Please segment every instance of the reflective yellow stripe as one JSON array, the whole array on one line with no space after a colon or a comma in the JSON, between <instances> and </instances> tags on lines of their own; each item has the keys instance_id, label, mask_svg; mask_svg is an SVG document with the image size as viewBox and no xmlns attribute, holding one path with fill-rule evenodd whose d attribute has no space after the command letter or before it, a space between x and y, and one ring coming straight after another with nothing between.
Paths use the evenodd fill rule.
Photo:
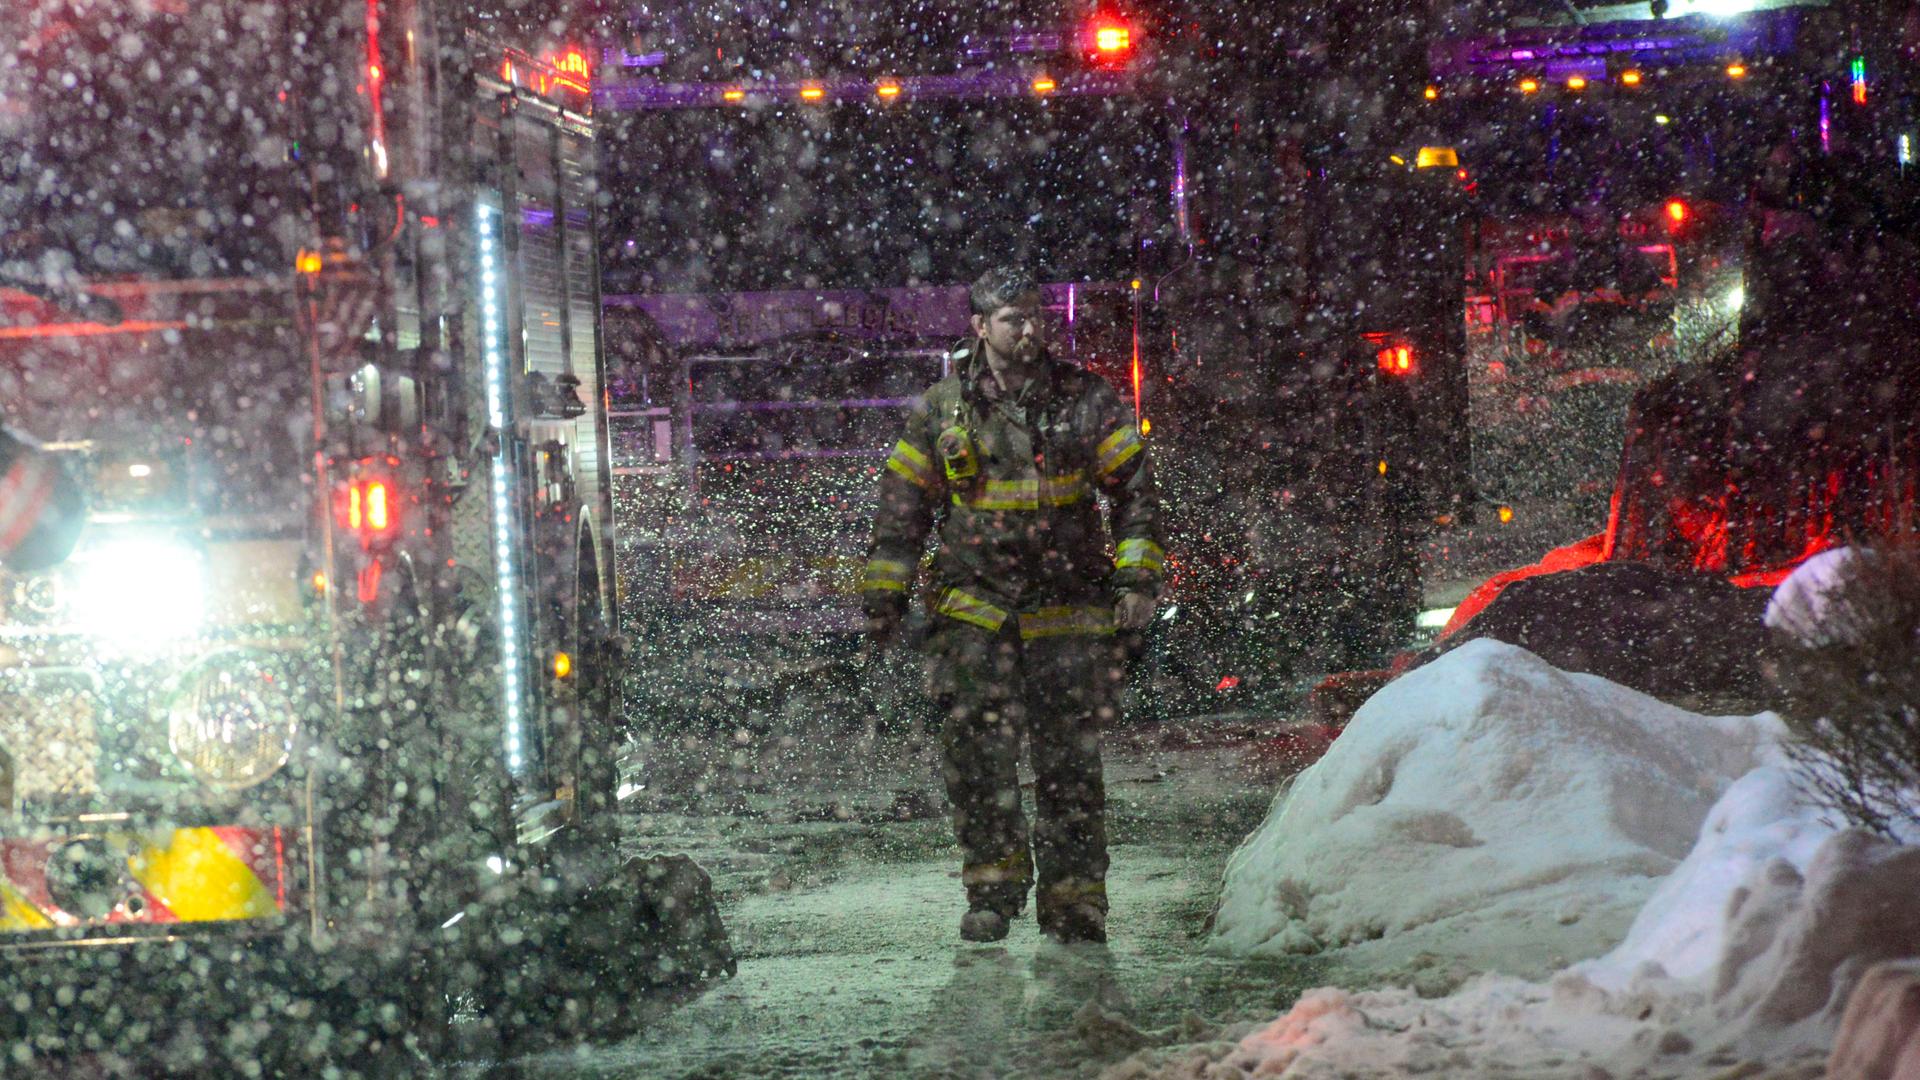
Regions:
<instances>
[{"instance_id":1,"label":"reflective yellow stripe","mask_svg":"<svg viewBox=\"0 0 1920 1080\"><path fill-rule=\"evenodd\" d=\"M999 630L1008 617L1008 613L1003 609L957 589L950 588L943 595L936 609L937 613L993 631Z\"/></svg>"},{"instance_id":2,"label":"reflective yellow stripe","mask_svg":"<svg viewBox=\"0 0 1920 1080\"><path fill-rule=\"evenodd\" d=\"M211 828L176 829L166 847L144 845L127 859L131 875L184 922L262 918L278 913L273 896L245 862L235 855Z\"/></svg>"},{"instance_id":3,"label":"reflective yellow stripe","mask_svg":"<svg viewBox=\"0 0 1920 1080\"><path fill-rule=\"evenodd\" d=\"M937 480L928 457L904 440L900 440L895 446L887 461L887 468L922 488L932 488Z\"/></svg>"},{"instance_id":4,"label":"reflective yellow stripe","mask_svg":"<svg viewBox=\"0 0 1920 1080\"><path fill-rule=\"evenodd\" d=\"M989 480L977 491L966 496L956 491L952 497L953 504L979 510L1038 510L1042 505L1055 507L1073 505L1088 497L1088 487L1083 473L1076 472L1062 475L1021 480Z\"/></svg>"},{"instance_id":5,"label":"reflective yellow stripe","mask_svg":"<svg viewBox=\"0 0 1920 1080\"><path fill-rule=\"evenodd\" d=\"M984 863L964 863L961 875L962 884L967 886L1009 883L1029 883L1032 877L1031 858L1028 850L1023 848L997 861Z\"/></svg>"},{"instance_id":6,"label":"reflective yellow stripe","mask_svg":"<svg viewBox=\"0 0 1920 1080\"><path fill-rule=\"evenodd\" d=\"M1020 614L1020 633L1023 640L1060 636L1097 636L1110 635L1115 632L1112 610L1104 606L1062 606L1044 608Z\"/></svg>"},{"instance_id":7,"label":"reflective yellow stripe","mask_svg":"<svg viewBox=\"0 0 1920 1080\"><path fill-rule=\"evenodd\" d=\"M900 561L875 558L868 561L865 575L860 584L861 591L905 591L911 574L911 565Z\"/></svg>"},{"instance_id":8,"label":"reflective yellow stripe","mask_svg":"<svg viewBox=\"0 0 1920 1080\"><path fill-rule=\"evenodd\" d=\"M1109 477L1122 465L1143 448L1136 426L1130 423L1109 435L1097 448L1097 475L1102 479Z\"/></svg>"},{"instance_id":9,"label":"reflective yellow stripe","mask_svg":"<svg viewBox=\"0 0 1920 1080\"><path fill-rule=\"evenodd\" d=\"M1157 572L1164 568L1165 551L1155 542L1145 539L1128 539L1120 542L1117 549L1116 568L1121 569L1138 567Z\"/></svg>"},{"instance_id":10,"label":"reflective yellow stripe","mask_svg":"<svg viewBox=\"0 0 1920 1080\"><path fill-rule=\"evenodd\" d=\"M0 880L0 931L13 931L51 928L54 924L50 918L9 883Z\"/></svg>"},{"instance_id":11,"label":"reflective yellow stripe","mask_svg":"<svg viewBox=\"0 0 1920 1080\"><path fill-rule=\"evenodd\" d=\"M1105 902L1107 890L1104 881L1088 881L1066 880L1051 884L1046 888L1045 899L1050 905L1075 903L1084 900Z\"/></svg>"}]
</instances>

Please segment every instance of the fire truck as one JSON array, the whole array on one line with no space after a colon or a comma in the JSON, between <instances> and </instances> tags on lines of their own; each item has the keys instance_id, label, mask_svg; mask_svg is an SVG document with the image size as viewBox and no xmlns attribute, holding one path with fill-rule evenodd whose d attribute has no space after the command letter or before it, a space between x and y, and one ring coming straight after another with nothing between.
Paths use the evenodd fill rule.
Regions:
<instances>
[{"instance_id":1,"label":"fire truck","mask_svg":"<svg viewBox=\"0 0 1920 1080\"><path fill-rule=\"evenodd\" d=\"M1433 51L1436 96L1462 102L1447 113L1465 145L1510 164L1507 197L1556 175L1555 193L1586 192L1605 181L1638 188L1629 199L1604 204L1612 221L1627 220L1635 199L1662 197L1662 227L1677 240L1684 274L1686 237L1702 205L1726 205L1718 231L1735 242L1734 276L1714 284L1725 341L1639 380L1605 456L1608 483L1591 517L1535 563L1494 575L1455 608L1442 635L1456 636L1512 582L1607 563L1640 563L1679 575L1716 575L1743 587L1773 586L1805 558L1834 545L1879 542L1911 532L1914 458L1911 294L1920 260L1906 238L1916 202L1913 181L1915 27L1909 17L1870 5L1784 4L1687 9L1660 20L1639 9L1614 10L1610 19L1557 20L1443 41ZM1579 139L1556 136L1606 128L1608 138L1583 140L1589 152L1611 146L1614 161L1578 163ZM1549 451L1536 443L1523 467L1538 474Z\"/></svg>"},{"instance_id":2,"label":"fire truck","mask_svg":"<svg viewBox=\"0 0 1920 1080\"><path fill-rule=\"evenodd\" d=\"M614 851L619 647L599 323L595 138L588 53L559 34L566 10L485 16L449 3L80 5L44 2L16 16L35 30L10 47L0 102L23 147L0 184L0 411L64 458L86 489L89 518L73 556L43 572L0 571L0 938L7 986L0 1024L21 1068L42 1053L101 1054L195 1070L229 1058L292 1074L434 1049L455 1028L501 1035L556 1023L618 1031L620 1010L590 984L688 982L729 966L723 949L654 966L665 925L715 919L697 867L618 865Z\"/></svg>"}]
</instances>

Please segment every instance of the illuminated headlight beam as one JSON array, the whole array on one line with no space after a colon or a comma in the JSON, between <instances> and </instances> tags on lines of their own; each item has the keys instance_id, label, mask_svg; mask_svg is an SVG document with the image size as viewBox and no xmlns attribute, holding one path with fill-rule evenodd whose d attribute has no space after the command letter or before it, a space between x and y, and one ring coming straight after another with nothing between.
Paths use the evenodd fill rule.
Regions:
<instances>
[{"instance_id":1,"label":"illuminated headlight beam","mask_svg":"<svg viewBox=\"0 0 1920 1080\"><path fill-rule=\"evenodd\" d=\"M95 542L84 543L64 572L68 616L75 627L110 647L137 652L152 652L190 645L202 629L206 611L208 571L204 552L170 535L108 535Z\"/></svg>"},{"instance_id":2,"label":"illuminated headlight beam","mask_svg":"<svg viewBox=\"0 0 1920 1080\"><path fill-rule=\"evenodd\" d=\"M524 767L523 678L519 662L521 651L517 571L513 556L509 461L507 377L498 285L500 276L494 237L494 212L483 204L477 211L479 249L482 275L483 359L490 427L502 435L491 464L492 512L500 622L501 660L505 714L503 749L509 771L517 773Z\"/></svg>"}]
</instances>

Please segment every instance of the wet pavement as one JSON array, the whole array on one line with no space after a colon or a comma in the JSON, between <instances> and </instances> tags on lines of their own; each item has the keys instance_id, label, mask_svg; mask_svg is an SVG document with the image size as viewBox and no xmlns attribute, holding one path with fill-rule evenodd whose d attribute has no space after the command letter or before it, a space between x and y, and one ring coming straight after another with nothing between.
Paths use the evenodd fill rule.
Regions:
<instances>
[{"instance_id":1,"label":"wet pavement","mask_svg":"<svg viewBox=\"0 0 1920 1080\"><path fill-rule=\"evenodd\" d=\"M1311 962L1251 962L1203 953L1204 930L1228 854L1259 823L1287 766L1262 748L1284 742L1287 726L1275 717L1205 718L1111 733L1106 744L1112 857L1110 945L1061 947L1038 933L1028 912L1003 944L964 945L956 934L964 899L929 738L911 733L690 732L644 738L634 747L629 775L630 843L636 854L687 852L708 868L740 962L738 974L660 1016L642 1035L621 1043L550 1050L520 1063L527 1075L559 1077L1043 1077L1088 1076L1144 1047L1193 1042L1232 1022L1271 1018L1316 979Z\"/></svg>"}]
</instances>

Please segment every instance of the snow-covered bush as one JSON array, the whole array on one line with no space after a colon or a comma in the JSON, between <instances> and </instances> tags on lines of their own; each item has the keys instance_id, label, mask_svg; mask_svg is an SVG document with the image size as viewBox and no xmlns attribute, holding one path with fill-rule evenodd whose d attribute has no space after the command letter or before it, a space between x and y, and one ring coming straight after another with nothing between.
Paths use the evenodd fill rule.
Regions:
<instances>
[{"instance_id":1,"label":"snow-covered bush","mask_svg":"<svg viewBox=\"0 0 1920 1080\"><path fill-rule=\"evenodd\" d=\"M1794 738L1790 751L1807 766L1808 783L1817 797L1856 824L1887 836L1897 822L1920 823L1920 812L1909 795L1920 788L1920 544L1910 540L1873 549L1840 548L1814 557L1781 585L1766 618L1779 641L1777 677L1783 689L1785 718Z\"/></svg>"}]
</instances>

